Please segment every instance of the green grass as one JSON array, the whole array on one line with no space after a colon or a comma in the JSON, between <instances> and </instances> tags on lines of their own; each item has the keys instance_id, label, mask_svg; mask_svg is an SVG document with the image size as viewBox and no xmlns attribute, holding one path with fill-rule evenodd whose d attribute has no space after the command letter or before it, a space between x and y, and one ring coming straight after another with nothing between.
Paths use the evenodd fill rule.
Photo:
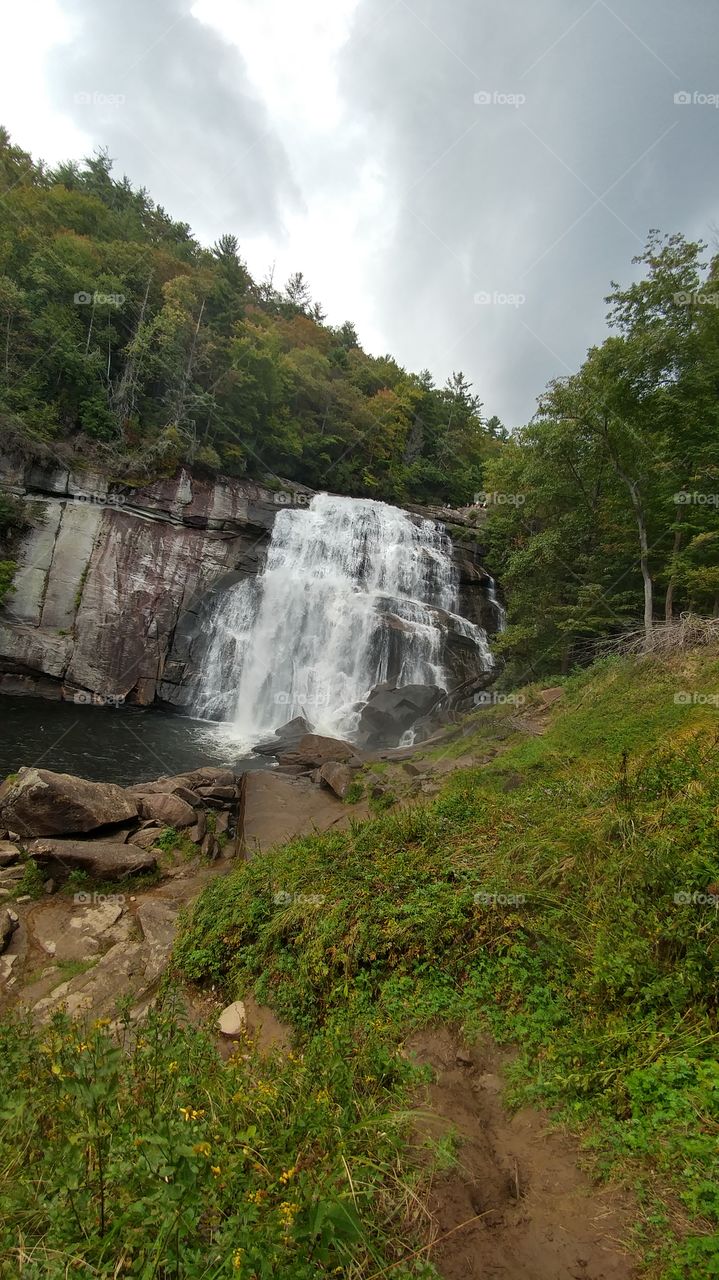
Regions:
<instances>
[{"instance_id":1,"label":"green grass","mask_svg":"<svg viewBox=\"0 0 719 1280\"><path fill-rule=\"evenodd\" d=\"M518 719L543 735L520 730L515 707L501 705L475 714L446 752L487 761L452 775L435 801L379 814L369 822L277 846L210 883L185 918L173 957L177 976L215 987L227 1000L252 992L296 1029L296 1054L264 1060L247 1044L225 1067L206 1036L167 1010L153 1014L136 1047L118 1056L104 1027L77 1032L61 1020L45 1036L11 1022L0 1033L0 1251L2 1280L18 1274L60 1280L71 1257L87 1275L166 1279L235 1276L288 1280L335 1275L365 1280L388 1273L396 1280L435 1274L413 1256L422 1241L421 1203L432 1171L411 1152L406 1111L418 1073L403 1060L401 1046L412 1029L439 1020L519 1046L509 1082L513 1101L550 1107L583 1138L599 1176L613 1174L633 1189L637 1199L637 1245L648 1276L684 1280L719 1274L719 1216L717 1019L719 856L719 708L675 703L677 691L719 692L719 661L707 652L665 664L610 661L563 681L564 699L547 714L530 688ZM434 1154L440 1168L452 1161L452 1143Z\"/></svg>"},{"instance_id":2,"label":"green grass","mask_svg":"<svg viewBox=\"0 0 719 1280\"><path fill-rule=\"evenodd\" d=\"M274 849L205 889L176 946L177 965L186 977L220 983L230 995L252 989L306 1036L339 1017L379 1021L388 1046L396 1047L411 1027L438 1018L460 1023L470 1036L485 1030L521 1046L513 1081L515 1099L555 1107L593 1146L598 1170L624 1177L640 1196L643 1257L654 1273L674 1278L719 1273L719 1213L717 1020L719 836L718 707L676 704L677 690L719 691L719 662L707 654L667 664L609 661L566 681L564 699L544 736L529 736L513 728L513 709L502 706L478 713L454 751L496 752L483 767L456 773L435 803L388 814L345 833L324 834ZM293 897L289 906L274 904L280 889ZM531 689L523 713L539 711Z\"/></svg>"},{"instance_id":3,"label":"green grass","mask_svg":"<svg viewBox=\"0 0 719 1280\"><path fill-rule=\"evenodd\" d=\"M0 1274L3 1280L59 1280L73 1274L97 1277L133 1276L146 1280L239 1280L315 1280L315 1276L378 1276L388 1265L398 1280L431 1280L433 1268L399 1261L412 1252L415 1196L430 1170L400 1176L399 1154L407 1121L402 1108L419 1073L389 1053L371 1028L327 1027L307 1043L302 1053L260 1057L252 1041L242 1040L227 1064L222 1061L210 1036L188 1025L170 1000L149 1014L133 1047L126 1051L108 1035L106 1019L84 1028L59 1015L44 1033L13 1019L0 1025Z\"/></svg>"}]
</instances>

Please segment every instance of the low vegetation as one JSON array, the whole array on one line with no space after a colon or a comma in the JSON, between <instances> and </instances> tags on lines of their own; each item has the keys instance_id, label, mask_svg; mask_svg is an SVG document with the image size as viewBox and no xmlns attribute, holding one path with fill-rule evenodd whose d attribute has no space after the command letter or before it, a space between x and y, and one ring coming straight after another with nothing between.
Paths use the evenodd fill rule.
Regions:
<instances>
[{"instance_id":1,"label":"low vegetation","mask_svg":"<svg viewBox=\"0 0 719 1280\"><path fill-rule=\"evenodd\" d=\"M279 846L208 885L184 925L175 951L175 976L219 990L228 1001L252 991L296 1030L296 1052L263 1058L244 1041L225 1065L206 1034L191 1027L169 1006L153 1014L135 1044L116 1050L105 1026L80 1031L61 1019L39 1036L11 1022L0 1033L1 1158L4 1166L0 1276L61 1277L71 1256L83 1274L185 1277L431 1277L425 1251L427 1166L410 1147L407 1110L419 1073L400 1053L412 1029L440 1020L459 1026L468 1040L485 1035L520 1046L511 1072L510 1101L547 1105L584 1139L598 1177L613 1175L634 1190L637 1206L636 1247L649 1276L675 1280L715 1274L719 1265L717 992L719 659L707 648L665 661L611 657L562 682L562 701L548 710L531 686L520 704L497 705L472 716L452 750L485 762L452 775L437 800L378 815L367 823Z\"/></svg>"}]
</instances>

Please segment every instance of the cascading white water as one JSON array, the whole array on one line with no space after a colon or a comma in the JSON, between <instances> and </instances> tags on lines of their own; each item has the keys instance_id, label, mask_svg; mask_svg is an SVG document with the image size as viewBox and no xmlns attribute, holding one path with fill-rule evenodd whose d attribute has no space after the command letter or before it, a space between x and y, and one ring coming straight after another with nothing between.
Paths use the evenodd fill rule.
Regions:
<instances>
[{"instance_id":1,"label":"cascading white water","mask_svg":"<svg viewBox=\"0 0 719 1280\"><path fill-rule=\"evenodd\" d=\"M495 580L490 575L489 584L487 591L488 601L493 608L497 619L497 632L504 631L506 624L506 610L497 597Z\"/></svg>"},{"instance_id":2,"label":"cascading white water","mask_svg":"<svg viewBox=\"0 0 719 1280\"><path fill-rule=\"evenodd\" d=\"M317 733L350 738L357 723L360 705L374 687L392 677L400 685L417 684L447 687L447 676L442 664L443 630L449 621L461 635L472 638L484 669L493 665L484 631L456 615L458 585L448 537L432 521L413 518L407 512L380 502L319 494L304 508L281 510L276 517L265 567L257 579L243 582L225 592L213 621L213 632L202 674L196 713L205 719L230 719L232 736L245 745L254 744L294 717L303 715Z\"/></svg>"}]
</instances>

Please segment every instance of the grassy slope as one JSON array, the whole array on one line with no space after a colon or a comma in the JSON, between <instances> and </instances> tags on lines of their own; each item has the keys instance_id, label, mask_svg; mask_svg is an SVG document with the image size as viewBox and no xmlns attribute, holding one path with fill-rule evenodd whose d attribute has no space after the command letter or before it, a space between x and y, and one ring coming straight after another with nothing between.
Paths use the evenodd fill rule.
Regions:
<instances>
[{"instance_id":1,"label":"grassy slope","mask_svg":"<svg viewBox=\"0 0 719 1280\"><path fill-rule=\"evenodd\" d=\"M716 1064L717 912L710 889L719 878L719 706L676 705L677 691L719 692L719 661L707 653L668 665L608 662L566 682L563 703L544 714L531 688L519 717L508 704L478 713L447 752L483 758L485 765L451 775L443 793L430 804L388 813L350 831L295 841L240 867L205 890L178 941L175 960L183 977L216 983L225 998L253 990L297 1028L295 1054L263 1060L248 1043L224 1066L206 1034L184 1025L170 1006L151 1016L131 1053L117 1052L104 1025L80 1029L59 1018L48 1033L8 1020L0 1024L0 1277L57 1280L68 1273L147 1280L292 1280L337 1274L349 1280L417 1280L435 1275L416 1255L431 1165L410 1155L404 1112L418 1074L398 1052L410 1028L439 1018L522 1045L511 1086L517 1100L549 1103L583 1133L601 1170L617 1170L639 1190L644 1255L653 1274L684 1280L719 1274L716 1148L719 1071ZM549 728L541 738L525 731L549 715Z\"/></svg>"},{"instance_id":2,"label":"grassy slope","mask_svg":"<svg viewBox=\"0 0 719 1280\"><path fill-rule=\"evenodd\" d=\"M637 1187L642 1205L643 1256L655 1271L674 1277L719 1274L717 1132L716 996L719 953L713 885L719 880L719 706L675 703L677 692L719 693L719 661L705 652L666 664L609 661L565 682L565 697L541 738L514 731L511 707L497 707L476 717L476 733L454 749L494 755L483 767L454 774L435 803L383 816L352 831L299 840L278 848L206 889L177 948L178 963L188 978L218 980L232 994L251 988L308 1037L331 1025L373 1027L390 1050L412 1026L435 1017L461 1021L469 1036L486 1028L522 1046L514 1083L516 1097L552 1104L585 1133L601 1168L623 1172ZM295 900L274 904L279 891Z\"/></svg>"}]
</instances>

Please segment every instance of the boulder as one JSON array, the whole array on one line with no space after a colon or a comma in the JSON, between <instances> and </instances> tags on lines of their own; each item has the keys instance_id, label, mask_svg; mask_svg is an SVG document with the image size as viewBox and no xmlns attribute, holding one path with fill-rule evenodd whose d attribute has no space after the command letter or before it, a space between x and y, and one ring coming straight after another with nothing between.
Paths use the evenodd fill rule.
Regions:
<instances>
[{"instance_id":1,"label":"boulder","mask_svg":"<svg viewBox=\"0 0 719 1280\"><path fill-rule=\"evenodd\" d=\"M237 1001L224 1008L219 1017L219 1029L222 1035L228 1038L236 1038L242 1035L246 1025L246 1013L243 1001Z\"/></svg>"},{"instance_id":2,"label":"boulder","mask_svg":"<svg viewBox=\"0 0 719 1280\"><path fill-rule=\"evenodd\" d=\"M163 827L155 826L142 829L132 834L127 843L138 847L145 850L151 849L163 832Z\"/></svg>"},{"instance_id":3,"label":"boulder","mask_svg":"<svg viewBox=\"0 0 719 1280\"><path fill-rule=\"evenodd\" d=\"M138 813L136 801L122 788L110 783L92 782L69 775L36 768L21 768L14 780L5 782L0 790L0 826L19 832L22 837L67 835L87 832L101 827L131 821Z\"/></svg>"},{"instance_id":4,"label":"boulder","mask_svg":"<svg viewBox=\"0 0 719 1280\"><path fill-rule=\"evenodd\" d=\"M6 840L0 840L0 868L4 867L8 867L20 861L20 852L17 846L11 842Z\"/></svg>"},{"instance_id":5,"label":"boulder","mask_svg":"<svg viewBox=\"0 0 719 1280\"><path fill-rule=\"evenodd\" d=\"M27 846L29 855L40 865L61 873L77 869L104 880L117 880L126 876L155 870L157 865L156 857L131 843L122 843L118 841L100 840L75 841L60 839L35 840Z\"/></svg>"},{"instance_id":6,"label":"boulder","mask_svg":"<svg viewBox=\"0 0 719 1280\"><path fill-rule=\"evenodd\" d=\"M181 828L190 826L195 823L195 810L187 801L174 794L159 794L138 794L136 798L139 811L141 816L146 819L154 819L174 828Z\"/></svg>"},{"instance_id":7,"label":"boulder","mask_svg":"<svg viewBox=\"0 0 719 1280\"><path fill-rule=\"evenodd\" d=\"M12 936L19 925L18 915L6 908L0 908L0 952L3 952L8 946Z\"/></svg>"},{"instance_id":8,"label":"boulder","mask_svg":"<svg viewBox=\"0 0 719 1280\"><path fill-rule=\"evenodd\" d=\"M207 766L178 775L164 776L156 780L135 784L125 789L129 794L136 797L148 794L180 794L182 798L189 799L187 794L200 787L234 786L235 776L230 769Z\"/></svg>"},{"instance_id":9,"label":"boulder","mask_svg":"<svg viewBox=\"0 0 719 1280\"><path fill-rule=\"evenodd\" d=\"M319 772L320 785L324 785L334 792L340 799L344 799L353 781L353 772L347 764L330 762L322 766Z\"/></svg>"},{"instance_id":10,"label":"boulder","mask_svg":"<svg viewBox=\"0 0 719 1280\"><path fill-rule=\"evenodd\" d=\"M379 687L371 693L360 715L359 730L362 740L380 745L396 743L402 734L428 713L444 696L445 691L437 686L409 685L395 689Z\"/></svg>"},{"instance_id":11,"label":"boulder","mask_svg":"<svg viewBox=\"0 0 719 1280\"><path fill-rule=\"evenodd\" d=\"M253 749L254 753L262 755L277 755L283 751L289 750L299 742L303 737L311 732L311 724L303 717L297 717L274 731L273 737L254 746Z\"/></svg>"},{"instance_id":12,"label":"boulder","mask_svg":"<svg viewBox=\"0 0 719 1280\"><path fill-rule=\"evenodd\" d=\"M315 768L330 762L343 762L355 755L355 748L350 744L341 740L309 733L302 736L292 748L282 751L278 757L280 765L307 768Z\"/></svg>"}]
</instances>

